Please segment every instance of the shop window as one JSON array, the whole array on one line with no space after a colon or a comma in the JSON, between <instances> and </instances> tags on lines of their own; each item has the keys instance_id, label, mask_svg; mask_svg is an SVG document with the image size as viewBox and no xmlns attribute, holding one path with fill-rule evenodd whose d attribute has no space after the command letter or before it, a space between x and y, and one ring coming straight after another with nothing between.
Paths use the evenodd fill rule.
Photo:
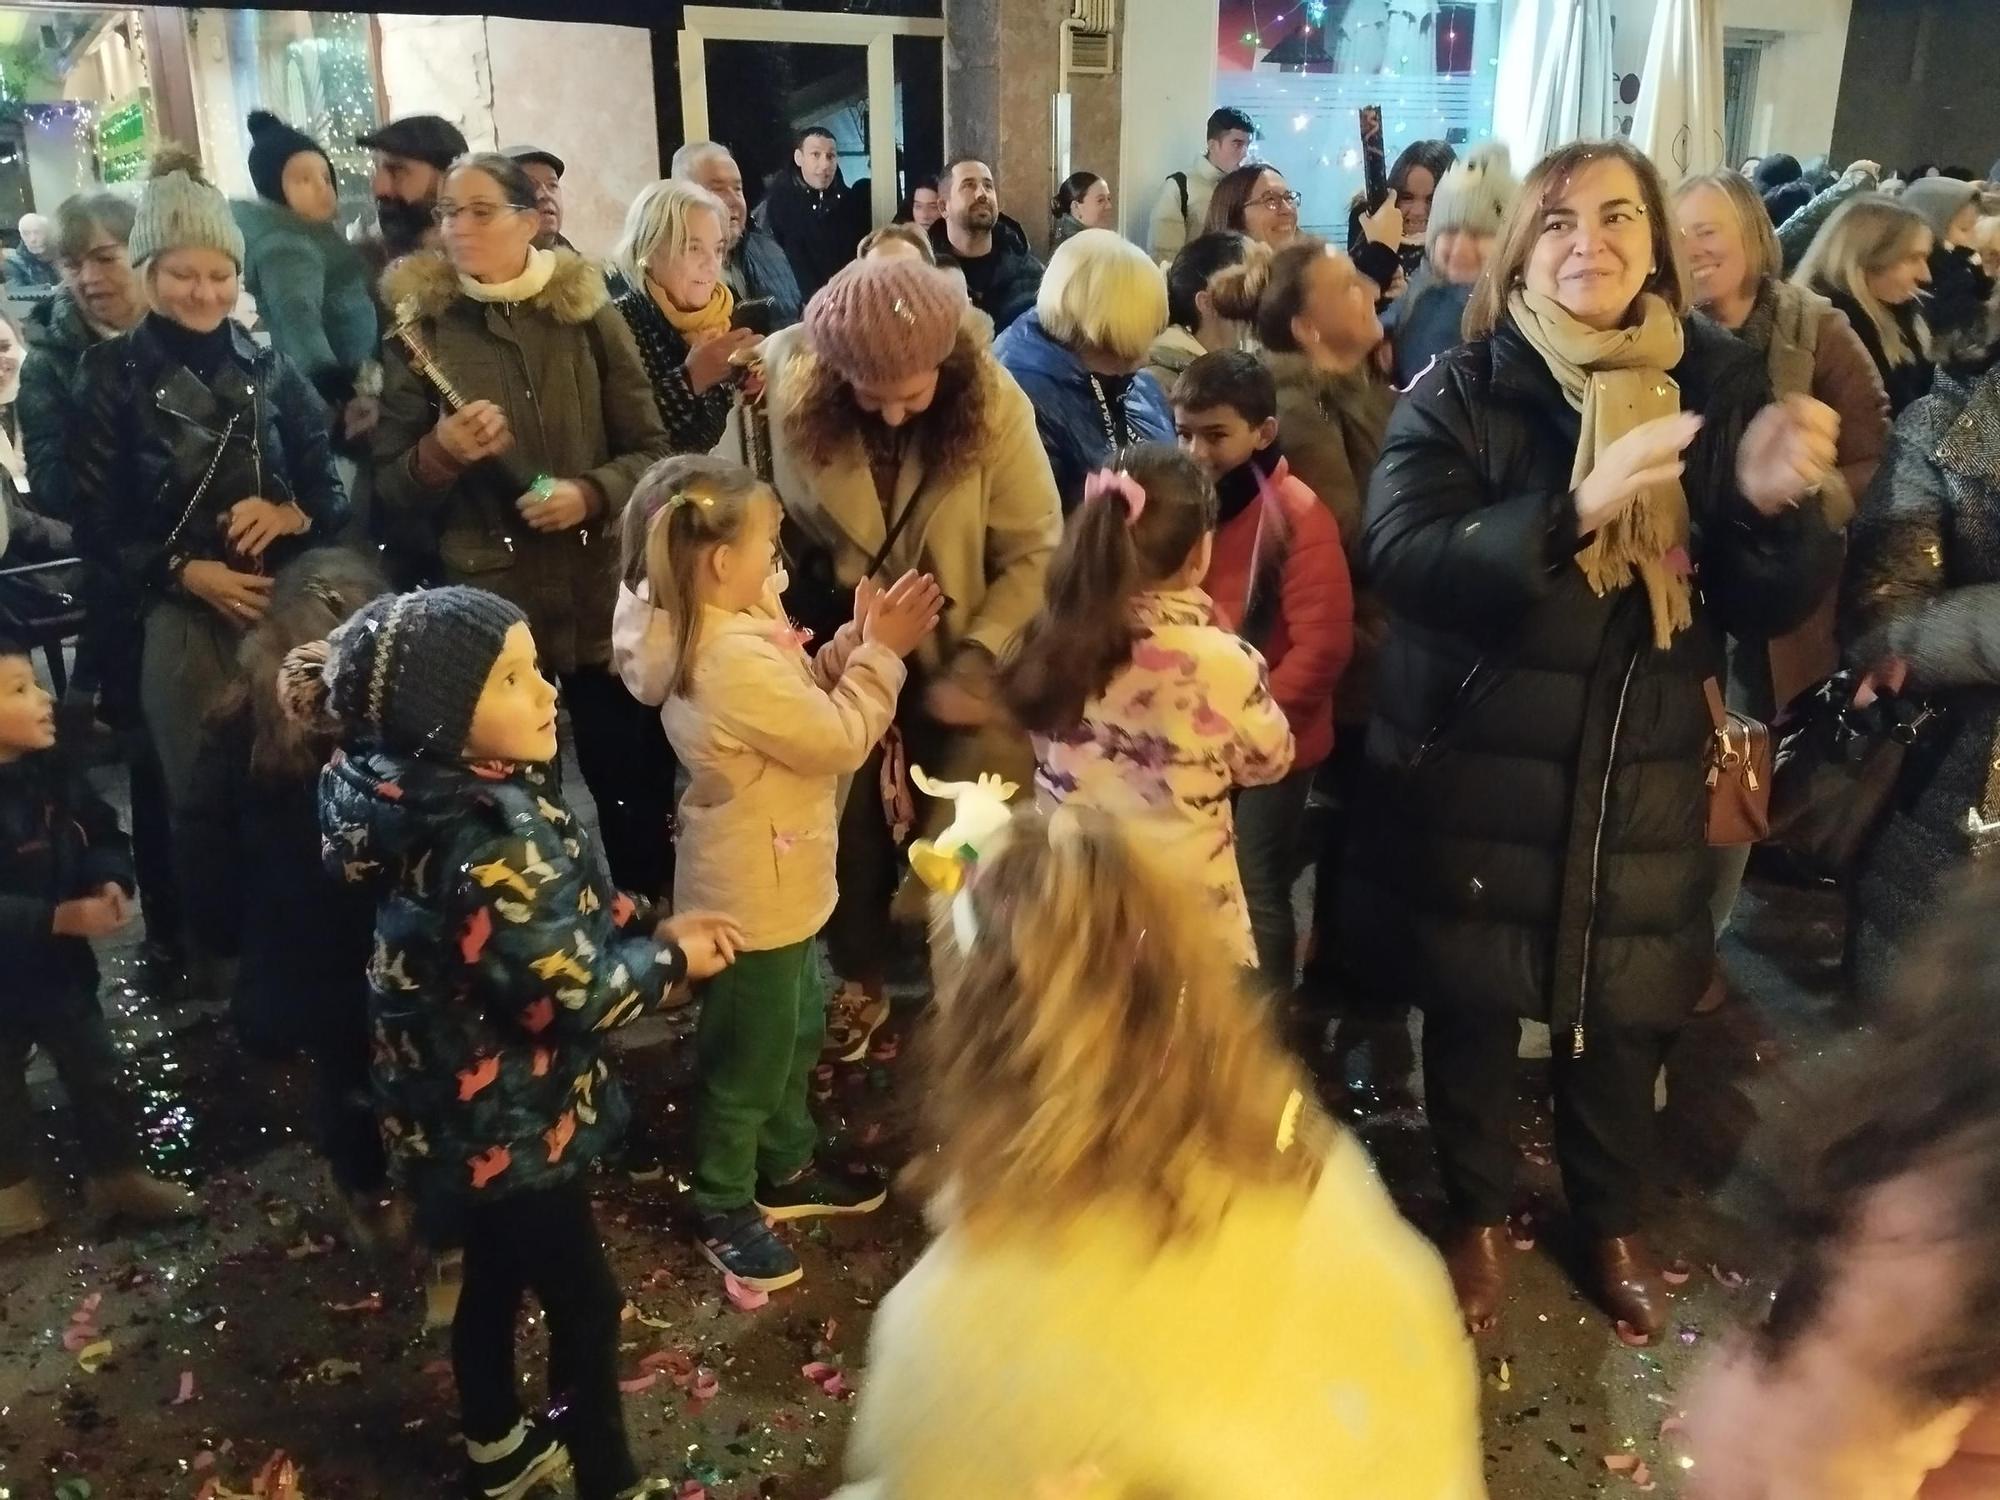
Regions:
<instances>
[{"instance_id":1,"label":"shop window","mask_svg":"<svg viewBox=\"0 0 2000 1500\"><path fill-rule=\"evenodd\" d=\"M19 218L30 211L50 216L63 199L100 184L131 180L143 175L143 163L154 131L152 98L139 12L110 9L73 10L0 6L0 227L11 245Z\"/></svg>"},{"instance_id":2,"label":"shop window","mask_svg":"<svg viewBox=\"0 0 2000 1500\"><path fill-rule=\"evenodd\" d=\"M249 193L247 116L255 109L267 109L311 136L324 147L335 168L342 221L351 221L370 206L371 154L353 143L380 122L372 21L366 13L202 9L189 12L194 84L204 157L232 192Z\"/></svg>"},{"instance_id":3,"label":"shop window","mask_svg":"<svg viewBox=\"0 0 2000 1500\"><path fill-rule=\"evenodd\" d=\"M1460 148L1491 136L1501 24L1502 0L1220 0L1216 104L1242 108L1260 127L1255 154L1284 173L1290 186L1302 195L1301 224L1344 243L1350 205L1364 184L1357 111L1366 104L1382 107L1386 150L1391 162L1408 143L1441 138Z\"/></svg>"}]
</instances>

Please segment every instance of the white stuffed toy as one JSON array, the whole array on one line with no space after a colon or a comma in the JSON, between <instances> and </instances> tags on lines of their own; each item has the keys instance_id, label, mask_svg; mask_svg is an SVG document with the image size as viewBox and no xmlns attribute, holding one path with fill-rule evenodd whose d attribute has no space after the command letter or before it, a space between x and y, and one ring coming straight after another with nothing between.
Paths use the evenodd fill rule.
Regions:
<instances>
[{"instance_id":1,"label":"white stuffed toy","mask_svg":"<svg viewBox=\"0 0 2000 1500\"><path fill-rule=\"evenodd\" d=\"M910 767L910 781L927 796L956 803L954 819L934 840L916 840L907 856L916 875L931 890L948 895L956 894L964 883L969 867L977 863L981 846L1012 820L1008 804L1020 788L992 773L981 774L974 782L936 782L927 777L919 766Z\"/></svg>"}]
</instances>

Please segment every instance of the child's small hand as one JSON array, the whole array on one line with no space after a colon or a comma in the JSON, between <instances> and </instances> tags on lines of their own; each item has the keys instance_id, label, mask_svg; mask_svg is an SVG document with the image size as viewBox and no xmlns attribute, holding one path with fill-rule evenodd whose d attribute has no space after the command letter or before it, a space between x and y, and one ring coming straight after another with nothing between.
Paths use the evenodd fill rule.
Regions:
<instances>
[{"instance_id":1,"label":"child's small hand","mask_svg":"<svg viewBox=\"0 0 2000 1500\"><path fill-rule=\"evenodd\" d=\"M884 646L900 657L908 655L937 624L943 607L943 594L934 577L910 571L872 599L861 627L864 643Z\"/></svg>"},{"instance_id":2,"label":"child's small hand","mask_svg":"<svg viewBox=\"0 0 2000 1500\"><path fill-rule=\"evenodd\" d=\"M718 913L688 912L663 920L655 929L655 939L678 947L685 958L688 979L711 978L732 964L746 937L733 918Z\"/></svg>"},{"instance_id":3,"label":"child's small hand","mask_svg":"<svg viewBox=\"0 0 2000 1500\"><path fill-rule=\"evenodd\" d=\"M854 591L854 607L852 619L858 630L864 627L882 593L872 574L863 577L857 584Z\"/></svg>"},{"instance_id":4,"label":"child's small hand","mask_svg":"<svg viewBox=\"0 0 2000 1500\"><path fill-rule=\"evenodd\" d=\"M129 918L129 907L122 891L114 888L112 893L72 899L56 905L52 923L52 934L87 938L105 937L117 932Z\"/></svg>"}]
</instances>

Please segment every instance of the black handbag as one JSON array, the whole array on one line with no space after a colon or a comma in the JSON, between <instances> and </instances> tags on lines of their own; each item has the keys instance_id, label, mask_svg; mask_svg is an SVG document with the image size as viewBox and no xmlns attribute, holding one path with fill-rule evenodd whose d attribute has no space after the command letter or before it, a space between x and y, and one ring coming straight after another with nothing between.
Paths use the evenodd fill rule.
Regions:
<instances>
[{"instance_id":1,"label":"black handbag","mask_svg":"<svg viewBox=\"0 0 2000 1500\"><path fill-rule=\"evenodd\" d=\"M1868 846L1899 799L1906 802L1921 793L1945 748L1947 717L1941 705L1918 696L1881 695L1864 708L1853 705L1860 675L1843 669L1792 701L1774 727L1777 743L1772 787L1770 839L1802 873L1820 880L1842 881L1852 874Z\"/></svg>"}]
</instances>

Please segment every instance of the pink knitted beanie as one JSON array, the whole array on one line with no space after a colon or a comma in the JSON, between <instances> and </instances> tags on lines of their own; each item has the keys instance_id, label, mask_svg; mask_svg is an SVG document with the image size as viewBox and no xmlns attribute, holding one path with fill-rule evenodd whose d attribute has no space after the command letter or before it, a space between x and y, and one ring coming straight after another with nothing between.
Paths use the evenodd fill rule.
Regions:
<instances>
[{"instance_id":1,"label":"pink knitted beanie","mask_svg":"<svg viewBox=\"0 0 2000 1500\"><path fill-rule=\"evenodd\" d=\"M913 259L867 260L851 262L813 296L805 309L805 334L814 353L846 380L869 385L892 385L941 366L953 348L968 302L957 278Z\"/></svg>"}]
</instances>

